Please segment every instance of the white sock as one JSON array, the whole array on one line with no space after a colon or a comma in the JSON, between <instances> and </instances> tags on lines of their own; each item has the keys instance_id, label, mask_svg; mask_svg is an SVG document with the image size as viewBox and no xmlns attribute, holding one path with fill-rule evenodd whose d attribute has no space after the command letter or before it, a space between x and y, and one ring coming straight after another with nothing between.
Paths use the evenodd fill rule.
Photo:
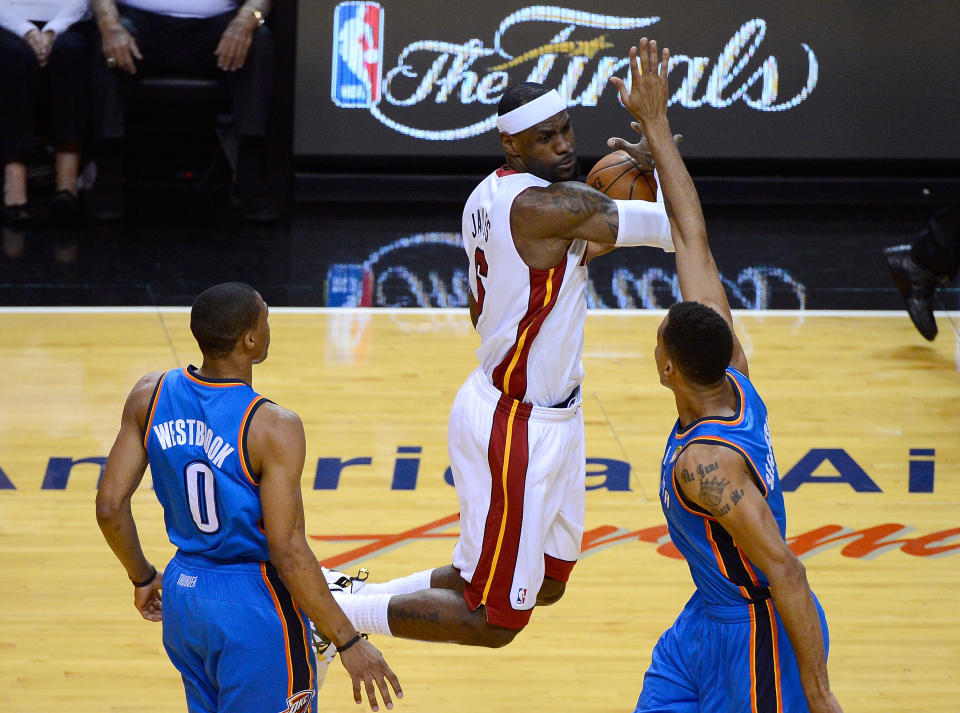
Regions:
<instances>
[{"instance_id":1,"label":"white sock","mask_svg":"<svg viewBox=\"0 0 960 713\"><path fill-rule=\"evenodd\" d=\"M381 594L366 596L361 596L344 592L332 592L333 597L358 632L362 633L392 636L388 620L388 606L393 594Z\"/></svg>"},{"instance_id":2,"label":"white sock","mask_svg":"<svg viewBox=\"0 0 960 713\"><path fill-rule=\"evenodd\" d=\"M428 569L395 579L380 583L365 582L355 593L361 596L391 594L408 594L431 588L431 576L434 569Z\"/></svg>"}]
</instances>

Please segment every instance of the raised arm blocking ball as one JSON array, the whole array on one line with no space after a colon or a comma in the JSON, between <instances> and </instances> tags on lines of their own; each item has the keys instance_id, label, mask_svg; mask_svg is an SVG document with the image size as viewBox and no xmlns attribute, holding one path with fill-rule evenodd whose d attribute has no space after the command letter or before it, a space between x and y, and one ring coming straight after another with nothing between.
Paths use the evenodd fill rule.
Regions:
<instances>
[{"instance_id":1,"label":"raised arm blocking ball","mask_svg":"<svg viewBox=\"0 0 960 713\"><path fill-rule=\"evenodd\" d=\"M618 150L607 155L600 159L589 172L586 179L588 185L602 192L613 199L618 199L656 201L657 184L652 171L646 170L624 151Z\"/></svg>"}]
</instances>

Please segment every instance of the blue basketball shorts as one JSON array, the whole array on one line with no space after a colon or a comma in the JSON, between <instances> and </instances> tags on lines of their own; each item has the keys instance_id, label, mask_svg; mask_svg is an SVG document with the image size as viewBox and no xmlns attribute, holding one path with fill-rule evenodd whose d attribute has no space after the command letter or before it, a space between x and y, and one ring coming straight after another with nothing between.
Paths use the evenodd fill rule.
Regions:
<instances>
[{"instance_id":1,"label":"blue basketball shorts","mask_svg":"<svg viewBox=\"0 0 960 713\"><path fill-rule=\"evenodd\" d=\"M163 579L163 643L172 662L182 675L189 713L316 713L317 673L315 655L311 646L308 619L295 604L270 563L243 563L223 564L178 552L166 567Z\"/></svg>"},{"instance_id":2,"label":"blue basketball shorts","mask_svg":"<svg viewBox=\"0 0 960 713\"><path fill-rule=\"evenodd\" d=\"M724 606L707 605L698 591L689 601L675 622L660 638L653 652L651 664L645 675L635 713L802 713L808 711L794 651L770 599L748 605ZM824 637L825 651L829 644L827 625L822 608L815 598Z\"/></svg>"}]
</instances>

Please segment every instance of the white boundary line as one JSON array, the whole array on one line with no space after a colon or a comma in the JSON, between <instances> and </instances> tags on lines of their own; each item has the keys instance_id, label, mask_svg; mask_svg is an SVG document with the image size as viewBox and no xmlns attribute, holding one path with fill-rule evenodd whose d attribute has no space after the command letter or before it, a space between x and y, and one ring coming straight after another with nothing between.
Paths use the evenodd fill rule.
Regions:
<instances>
[{"instance_id":1,"label":"white boundary line","mask_svg":"<svg viewBox=\"0 0 960 713\"><path fill-rule=\"evenodd\" d=\"M361 308L331 307L270 307L270 314L394 315L462 315L467 313L467 308L379 308L375 307ZM173 314L189 314L190 307L163 306L159 307L117 307L97 306L85 307L53 306L49 307L0 307L0 314L154 314L158 312ZM745 310L738 309L732 311L735 317L840 317L907 318L906 310ZM652 310L592 309L587 312L592 316L663 316L667 310L663 309ZM936 311L935 316L946 318L951 317L960 319L960 311Z\"/></svg>"}]
</instances>

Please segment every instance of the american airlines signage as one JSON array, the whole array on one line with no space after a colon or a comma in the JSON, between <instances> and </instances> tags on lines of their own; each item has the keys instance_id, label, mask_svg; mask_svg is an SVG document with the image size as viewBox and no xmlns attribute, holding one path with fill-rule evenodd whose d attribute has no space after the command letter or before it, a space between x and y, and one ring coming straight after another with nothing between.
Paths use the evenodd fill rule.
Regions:
<instances>
[{"instance_id":1,"label":"american airlines signage","mask_svg":"<svg viewBox=\"0 0 960 713\"><path fill-rule=\"evenodd\" d=\"M357 263L337 263L329 265L325 282L324 305L330 307L400 307L404 306L454 308L467 306L469 288L461 237L458 233L432 232L404 236L378 248ZM682 299L676 270L635 266L615 267L606 279L587 278L587 304L589 308L652 309L664 308ZM781 293L780 308L806 309L807 287L783 267L766 264L743 266L736 274L720 275L732 307L759 310L772 309L774 292ZM423 265L430 267L424 275Z\"/></svg>"},{"instance_id":2,"label":"american airlines signage","mask_svg":"<svg viewBox=\"0 0 960 713\"><path fill-rule=\"evenodd\" d=\"M609 83L610 76L626 74L628 47L639 39L641 29L655 37L660 16L618 16L593 13L566 7L538 5L519 8L501 21L489 42L477 37L461 43L426 38L409 43L389 63L383 52L383 36L391 31L388 13L378 2L351 2L337 4L334 13L331 99L338 107L364 109L390 129L412 138L434 141L454 141L476 136L495 128L495 106L507 86L520 81L540 82L557 89L570 106L595 107L603 93L615 91ZM781 64L773 54L763 58L762 48L769 26L764 18L746 18L714 56L687 55L677 46L670 61L671 85L677 88L669 101L687 108L709 107L720 109L740 104L760 112L787 112L807 99L818 84L817 54L805 41L799 43L789 65L796 68L798 57L805 61L806 77L789 77L789 84L800 88L789 96L781 96L781 87L788 82L780 74ZM465 125L436 128L416 127L405 116L405 109L429 104L440 108L456 104L476 111L476 118ZM543 31L543 40L532 44L518 39Z\"/></svg>"}]
</instances>

